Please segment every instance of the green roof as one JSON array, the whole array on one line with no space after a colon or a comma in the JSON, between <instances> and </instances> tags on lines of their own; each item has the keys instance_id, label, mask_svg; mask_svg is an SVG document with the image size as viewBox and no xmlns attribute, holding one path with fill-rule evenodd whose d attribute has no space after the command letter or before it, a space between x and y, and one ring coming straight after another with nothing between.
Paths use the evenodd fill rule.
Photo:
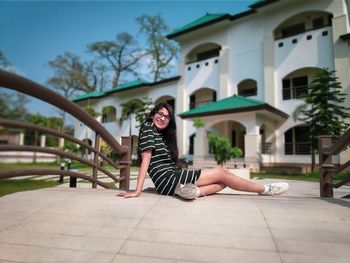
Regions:
<instances>
[{"instance_id":1,"label":"green roof","mask_svg":"<svg viewBox=\"0 0 350 263\"><path fill-rule=\"evenodd\" d=\"M247 10L242 12L236 13L232 15L228 13L221 13L215 14L207 13L203 16L186 25L179 28L175 30L171 33L166 36L170 39L183 34L190 32L190 31L198 29L217 22L228 19L229 20L234 20L239 18L244 17L247 15L255 14L257 9L266 5L272 4L272 3L280 1L281 0L257 0L248 6Z\"/></svg>"},{"instance_id":2,"label":"green roof","mask_svg":"<svg viewBox=\"0 0 350 263\"><path fill-rule=\"evenodd\" d=\"M133 88L140 86L149 84L150 83L142 80L136 80L134 81L120 85L108 91L107 92L107 93L116 92Z\"/></svg>"},{"instance_id":3,"label":"green roof","mask_svg":"<svg viewBox=\"0 0 350 263\"><path fill-rule=\"evenodd\" d=\"M248 98L235 95L197 108L178 114L182 118L200 117L203 116L218 115L228 113L233 113L237 112L258 110L262 109L266 109L274 112L283 117L288 117L288 115L274 108L265 102L249 98Z\"/></svg>"},{"instance_id":4,"label":"green roof","mask_svg":"<svg viewBox=\"0 0 350 263\"><path fill-rule=\"evenodd\" d=\"M87 99L94 98L98 98L106 95L105 94L104 92L92 91L94 92L87 93L80 96L77 96L71 99L74 103L75 102Z\"/></svg>"},{"instance_id":5,"label":"green roof","mask_svg":"<svg viewBox=\"0 0 350 263\"><path fill-rule=\"evenodd\" d=\"M171 37L176 35L181 32L183 32L189 30L198 26L201 26L210 22L212 22L216 20L220 20L220 18L222 18L228 15L228 14L223 13L215 14L206 13L205 15L188 24L177 29L167 36L167 37L171 38Z\"/></svg>"}]
</instances>

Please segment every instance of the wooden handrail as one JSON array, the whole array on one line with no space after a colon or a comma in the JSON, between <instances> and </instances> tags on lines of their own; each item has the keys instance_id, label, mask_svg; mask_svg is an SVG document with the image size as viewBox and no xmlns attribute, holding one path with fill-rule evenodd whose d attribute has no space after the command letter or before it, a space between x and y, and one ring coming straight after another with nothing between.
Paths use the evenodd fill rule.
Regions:
<instances>
[{"instance_id":1,"label":"wooden handrail","mask_svg":"<svg viewBox=\"0 0 350 263\"><path fill-rule=\"evenodd\" d=\"M12 73L0 69L0 86L20 92L46 102L68 113L83 123L95 132L95 143L94 147L91 146L78 139L68 135L48 128L26 123L22 123L10 120L0 119L0 126L31 129L47 133L59 137L67 139L88 149L94 153L93 161L88 160L73 154L59 150L42 147L32 146L1 146L0 151L24 151L45 152L73 159L91 166L93 170L92 177L87 177L81 173L58 170L50 170L40 169L25 171L21 170L15 171L2 171L0 178L4 178L13 177L14 174L18 174L18 176L25 176L36 172L40 175L48 174L67 175L86 179L92 182L92 187L95 188L99 185L108 188L108 184L98 181L97 176L98 171L102 171L116 182L120 182L120 188L129 189L130 171L130 154L131 150L130 143L130 138L122 138L122 145L120 145L101 123L100 123L76 104L51 90L32 81ZM100 151L99 142L101 137L121 158L122 167L120 167ZM118 178L108 171L100 166L99 161L99 157L106 161L115 168L120 168L120 177Z\"/></svg>"},{"instance_id":2,"label":"wooden handrail","mask_svg":"<svg viewBox=\"0 0 350 263\"><path fill-rule=\"evenodd\" d=\"M345 169L350 166L350 160L341 165L337 167L332 162L332 155L337 155L341 153L346 147L350 145L350 127L333 145L331 136L325 135L319 137L319 152L320 174L320 197L333 197L334 195L333 188L337 188L349 182L350 180L350 176L343 178L343 180L333 185L333 176L339 173Z\"/></svg>"}]
</instances>

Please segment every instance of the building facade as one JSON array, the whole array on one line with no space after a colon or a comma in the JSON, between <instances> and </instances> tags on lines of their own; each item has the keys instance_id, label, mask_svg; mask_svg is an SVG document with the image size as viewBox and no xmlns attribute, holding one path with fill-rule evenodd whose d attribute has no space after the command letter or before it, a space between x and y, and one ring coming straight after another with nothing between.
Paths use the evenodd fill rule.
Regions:
<instances>
[{"instance_id":1,"label":"building facade","mask_svg":"<svg viewBox=\"0 0 350 263\"><path fill-rule=\"evenodd\" d=\"M246 164L253 170L259 170L263 167L274 166L298 166L306 169L311 164L309 135L309 129L307 125L294 120L293 113L297 106L303 103L303 99L314 76L324 68L334 70L347 96L345 104L350 105L350 94L349 3L345 0L309 0L305 1L285 0L264 0L251 5L249 10L235 15L225 14L207 14L173 32L167 37L178 42L180 47L179 76L155 83L137 82L122 85L104 93L93 93L84 95L74 99L79 105L92 107L101 114L98 118L115 137L128 136L130 124L126 121L120 122L121 104L130 99L148 97L155 103L166 101L174 105L177 116L178 138L180 155L193 160L195 166L206 166L214 164L207 137L207 131L214 131L228 138L234 146L240 147L244 153L243 158L234 161ZM94 135L80 123L76 123L75 136L81 139L85 138L92 143ZM205 122L205 127L197 129L192 124L194 118L200 118ZM133 135L138 136L135 120L131 123ZM342 161L350 159L348 152L341 156Z\"/></svg>"}]
</instances>

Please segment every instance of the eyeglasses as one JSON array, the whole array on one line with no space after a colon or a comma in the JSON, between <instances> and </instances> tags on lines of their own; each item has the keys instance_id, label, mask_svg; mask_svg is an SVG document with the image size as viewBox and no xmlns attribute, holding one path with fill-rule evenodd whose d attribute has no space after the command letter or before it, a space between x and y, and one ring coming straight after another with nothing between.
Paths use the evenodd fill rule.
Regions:
<instances>
[{"instance_id":1,"label":"eyeglasses","mask_svg":"<svg viewBox=\"0 0 350 263\"><path fill-rule=\"evenodd\" d=\"M163 112L159 111L157 113L161 119L163 117L166 119L164 120L170 121L171 119L172 118L168 115L165 115Z\"/></svg>"}]
</instances>

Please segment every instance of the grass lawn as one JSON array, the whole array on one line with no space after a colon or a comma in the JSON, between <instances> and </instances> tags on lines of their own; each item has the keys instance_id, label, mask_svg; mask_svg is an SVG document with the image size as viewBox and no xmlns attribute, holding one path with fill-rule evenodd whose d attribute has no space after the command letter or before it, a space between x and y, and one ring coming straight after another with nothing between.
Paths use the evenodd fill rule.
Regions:
<instances>
[{"instance_id":1,"label":"grass lawn","mask_svg":"<svg viewBox=\"0 0 350 263\"><path fill-rule=\"evenodd\" d=\"M280 179L295 180L308 181L319 182L319 173L315 173L297 174L292 174L288 175L286 174L275 174L255 173L250 173L250 178L253 179L264 179L268 178L275 179ZM348 172L347 174L343 174L335 175L333 178L334 182L339 181L340 181L346 176L350 174Z\"/></svg>"},{"instance_id":2,"label":"grass lawn","mask_svg":"<svg viewBox=\"0 0 350 263\"><path fill-rule=\"evenodd\" d=\"M0 197L6 195L17 192L58 186L60 183L56 180L49 180L31 179L27 178L21 179L15 178L17 179L0 179ZM2 163L0 166L0 171L4 171L24 169L60 169L60 165L55 162L53 163L35 163L37 164L29 163L16 163L12 164ZM92 172L92 168L84 164L78 163L73 162L71 166L75 169L79 169L79 172L86 173ZM102 166L111 172L115 172L116 171L114 167L107 165ZM115 188L115 183L107 183L111 188ZM138 167L131 167L131 171L138 171ZM85 181L78 179L78 182L85 182ZM86 181L86 183L92 184L91 183Z\"/></svg>"},{"instance_id":3,"label":"grass lawn","mask_svg":"<svg viewBox=\"0 0 350 263\"><path fill-rule=\"evenodd\" d=\"M22 179L15 179L17 180L9 179L0 179L0 197L6 195L17 192L32 190L43 188L54 187L60 184L58 181L53 180L47 181L49 180L44 180Z\"/></svg>"}]
</instances>

